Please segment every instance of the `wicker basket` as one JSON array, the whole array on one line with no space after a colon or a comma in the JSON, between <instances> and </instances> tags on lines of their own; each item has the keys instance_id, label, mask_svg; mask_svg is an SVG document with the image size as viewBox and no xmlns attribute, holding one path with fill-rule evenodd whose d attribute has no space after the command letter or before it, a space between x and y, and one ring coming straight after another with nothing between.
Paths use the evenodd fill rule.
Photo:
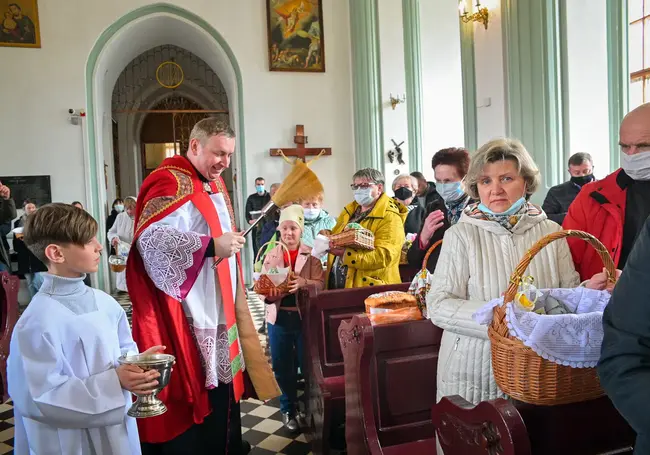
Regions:
<instances>
[{"instance_id":1,"label":"wicker basket","mask_svg":"<svg viewBox=\"0 0 650 455\"><path fill-rule=\"evenodd\" d=\"M295 275L291 270L284 281L276 286L266 274L262 274L259 279L254 282L254 286L253 288L254 292L260 295L270 297L277 297L288 293L290 284L294 279ZM271 240L260 247L256 256L254 264L258 262L260 258L260 255L264 249L264 247L270 244L276 244L281 246L288 255L290 250L283 243Z\"/></svg>"},{"instance_id":2,"label":"wicker basket","mask_svg":"<svg viewBox=\"0 0 650 455\"><path fill-rule=\"evenodd\" d=\"M495 306L493 322L488 329L491 346L492 365L496 382L504 393L517 400L536 405L560 405L591 400L604 395L595 368L574 368L557 364L541 357L530 348L525 346L522 341L510 336L506 320L506 304L513 301L524 273L535 255L552 242L570 237L585 240L597 251L603 262L608 273L610 282L615 282L616 269L611 257L602 243L590 234L580 231L560 231L542 238L527 252L510 278L510 283L504 298L504 305Z\"/></svg>"},{"instance_id":3,"label":"wicker basket","mask_svg":"<svg viewBox=\"0 0 650 455\"><path fill-rule=\"evenodd\" d=\"M430 255L442 244L443 240L439 240L429 247L423 260L421 269L414 278L409 288L408 292L415 296L418 302L418 306L425 317L426 315L426 296L430 289L430 276L431 274L428 270L427 266Z\"/></svg>"},{"instance_id":4,"label":"wicker basket","mask_svg":"<svg viewBox=\"0 0 650 455\"><path fill-rule=\"evenodd\" d=\"M374 250L374 234L369 230L364 228L360 229L347 229L338 234L332 235L330 237L330 244L332 248L349 248L357 250Z\"/></svg>"}]
</instances>

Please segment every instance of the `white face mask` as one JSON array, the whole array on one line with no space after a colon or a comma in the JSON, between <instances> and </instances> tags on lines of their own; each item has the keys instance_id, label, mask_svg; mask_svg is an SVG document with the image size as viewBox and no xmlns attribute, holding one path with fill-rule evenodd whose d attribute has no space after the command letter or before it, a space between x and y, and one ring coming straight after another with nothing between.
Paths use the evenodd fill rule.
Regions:
<instances>
[{"instance_id":1,"label":"white face mask","mask_svg":"<svg viewBox=\"0 0 650 455\"><path fill-rule=\"evenodd\" d=\"M374 199L371 194L373 188L360 188L354 191L354 196L355 200L359 205L364 206L368 206L373 203Z\"/></svg>"},{"instance_id":2,"label":"white face mask","mask_svg":"<svg viewBox=\"0 0 650 455\"><path fill-rule=\"evenodd\" d=\"M116 204L114 207L117 212L120 213L124 211L124 205L122 204Z\"/></svg>"},{"instance_id":3,"label":"white face mask","mask_svg":"<svg viewBox=\"0 0 650 455\"><path fill-rule=\"evenodd\" d=\"M304 216L306 220L310 220L311 221L317 219L321 212L321 209L313 208L308 208L304 209Z\"/></svg>"},{"instance_id":4,"label":"white face mask","mask_svg":"<svg viewBox=\"0 0 650 455\"><path fill-rule=\"evenodd\" d=\"M634 180L645 181L650 180L650 152L643 152L633 155L629 155L622 153L621 161L622 163L622 167L626 174Z\"/></svg>"}]
</instances>

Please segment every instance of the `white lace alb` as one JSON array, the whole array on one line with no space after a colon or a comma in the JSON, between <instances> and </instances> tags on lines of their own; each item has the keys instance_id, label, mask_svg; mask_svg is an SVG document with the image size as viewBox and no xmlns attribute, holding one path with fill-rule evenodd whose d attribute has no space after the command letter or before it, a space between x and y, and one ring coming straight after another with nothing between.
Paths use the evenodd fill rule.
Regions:
<instances>
[{"instance_id":1,"label":"white lace alb","mask_svg":"<svg viewBox=\"0 0 650 455\"><path fill-rule=\"evenodd\" d=\"M147 228L137 240L137 246L142 258L147 272L156 287L175 299L180 300L181 296L180 288L187 278L185 270L193 266L193 254L202 247L201 237L197 234L192 232L182 232L170 226L155 224Z\"/></svg>"}]
</instances>

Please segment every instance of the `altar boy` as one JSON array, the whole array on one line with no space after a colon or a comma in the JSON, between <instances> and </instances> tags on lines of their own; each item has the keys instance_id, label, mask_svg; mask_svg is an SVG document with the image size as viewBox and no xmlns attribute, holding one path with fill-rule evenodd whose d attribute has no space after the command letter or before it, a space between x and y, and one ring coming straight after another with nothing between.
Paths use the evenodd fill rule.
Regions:
<instances>
[{"instance_id":1,"label":"altar boy","mask_svg":"<svg viewBox=\"0 0 650 455\"><path fill-rule=\"evenodd\" d=\"M102 247L96 238L98 224L86 211L67 204L49 204L27 218L24 233L24 243L48 268L43 285L18 321L12 335L7 369L9 393L14 403L15 433L15 454L108 455L141 454L136 421L125 415L132 401L130 392L146 393L158 384L156 371L145 372L138 367L118 365L117 360L122 354L137 354L138 350L133 340L125 312L114 299L100 291L89 288L83 282L86 274L97 272ZM153 353L165 348L157 345L146 352Z\"/></svg>"}]
</instances>

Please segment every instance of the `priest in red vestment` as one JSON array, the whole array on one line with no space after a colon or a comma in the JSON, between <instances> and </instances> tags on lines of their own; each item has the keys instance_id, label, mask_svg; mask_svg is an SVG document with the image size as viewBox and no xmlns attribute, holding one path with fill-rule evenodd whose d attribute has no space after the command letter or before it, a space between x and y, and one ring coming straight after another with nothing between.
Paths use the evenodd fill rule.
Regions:
<instances>
[{"instance_id":1,"label":"priest in red vestment","mask_svg":"<svg viewBox=\"0 0 650 455\"><path fill-rule=\"evenodd\" d=\"M265 401L281 394L262 349L248 309L242 277L240 254L246 240L236 230L232 206L221 173L228 167L235 148L235 133L227 124L214 118L208 118L197 123L192 130L187 155L168 158L145 179L140 192L136 210L134 244L128 259L127 284L133 305L133 338L139 346L164 345L177 360L169 384L159 395L169 410L160 416L138 420L143 455L218 454L238 455L247 453L251 446L242 441L239 402L246 393ZM213 268L216 258L226 258L217 267Z\"/></svg>"}]
</instances>

